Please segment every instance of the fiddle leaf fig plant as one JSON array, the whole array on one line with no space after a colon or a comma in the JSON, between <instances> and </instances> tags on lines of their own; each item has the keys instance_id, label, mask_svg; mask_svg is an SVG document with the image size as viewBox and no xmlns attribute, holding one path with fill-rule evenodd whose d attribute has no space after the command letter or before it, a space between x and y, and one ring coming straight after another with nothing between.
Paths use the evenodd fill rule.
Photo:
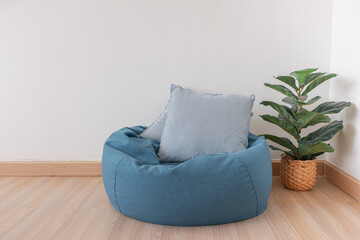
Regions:
<instances>
[{"instance_id":1,"label":"fiddle leaf fig plant","mask_svg":"<svg viewBox=\"0 0 360 240\"><path fill-rule=\"evenodd\" d=\"M331 122L329 115L338 113L346 107L349 107L352 103L343 101L339 102L330 101L322 103L311 110L307 109L322 97L318 96L313 97L308 100L308 94L314 89L322 83L337 76L338 74L321 72L317 72L317 67L292 72L290 75L273 77L286 85L265 83L266 86L286 96L281 101L287 105L280 104L270 101L262 101L261 104L270 107L278 113L278 116L264 115L259 116L264 120L278 126L293 137L295 144L289 139L285 137L280 137L268 134L262 135L267 139L284 147L280 148L270 145L269 147L273 150L281 151L285 154L290 156L295 160L311 160L327 152L335 151L331 145L325 142L330 140L333 136L343 128L342 121L335 120ZM305 136L302 136L302 130L308 127L317 125L321 123L327 124Z\"/></svg>"}]
</instances>

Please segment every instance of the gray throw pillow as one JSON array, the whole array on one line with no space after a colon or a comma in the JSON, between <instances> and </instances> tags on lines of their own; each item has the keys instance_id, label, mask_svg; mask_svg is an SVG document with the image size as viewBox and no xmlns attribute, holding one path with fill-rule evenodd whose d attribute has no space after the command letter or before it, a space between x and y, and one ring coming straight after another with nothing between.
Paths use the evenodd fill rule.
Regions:
<instances>
[{"instance_id":1,"label":"gray throw pillow","mask_svg":"<svg viewBox=\"0 0 360 240\"><path fill-rule=\"evenodd\" d=\"M165 108L165 109L155 121L139 135L142 137L147 138L152 138L157 140L160 141L162 133L166 120L167 113L169 104L169 102L168 102Z\"/></svg>"},{"instance_id":2,"label":"gray throw pillow","mask_svg":"<svg viewBox=\"0 0 360 240\"><path fill-rule=\"evenodd\" d=\"M249 97L233 94L229 95L221 94L198 93L181 87L176 85L171 85L171 96L168 104L165 124L162 133L158 155L161 162L178 162L185 161L198 156L213 154L221 152L233 153L247 148L248 144L248 136L252 106L254 101L254 94Z\"/></svg>"}]
</instances>

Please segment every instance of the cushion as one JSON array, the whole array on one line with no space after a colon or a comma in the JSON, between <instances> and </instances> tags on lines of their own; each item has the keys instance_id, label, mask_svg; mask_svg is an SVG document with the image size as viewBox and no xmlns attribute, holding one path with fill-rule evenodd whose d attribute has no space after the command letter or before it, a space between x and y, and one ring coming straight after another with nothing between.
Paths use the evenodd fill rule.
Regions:
<instances>
[{"instance_id":1,"label":"cushion","mask_svg":"<svg viewBox=\"0 0 360 240\"><path fill-rule=\"evenodd\" d=\"M165 109L155 121L147 128L146 129L140 136L146 138L151 138L160 141L162 133L166 121L167 111L168 113L169 100L165 108Z\"/></svg>"},{"instance_id":2,"label":"cushion","mask_svg":"<svg viewBox=\"0 0 360 240\"><path fill-rule=\"evenodd\" d=\"M164 110L160 115L150 126L145 129L145 131L140 134L141 137L148 138L156 139L156 140L160 141L162 133L166 120L168 110L169 102L169 100ZM251 113L251 116L253 116L253 113Z\"/></svg>"},{"instance_id":3,"label":"cushion","mask_svg":"<svg viewBox=\"0 0 360 240\"><path fill-rule=\"evenodd\" d=\"M161 162L174 162L185 161L198 156L213 154L220 152L232 153L246 149L248 145L248 137L251 112L254 100L254 96L247 97L245 96L234 94L229 95L221 94L198 93L181 87L176 85L172 85L166 120L162 133L160 147L158 154Z\"/></svg>"},{"instance_id":4,"label":"cushion","mask_svg":"<svg viewBox=\"0 0 360 240\"><path fill-rule=\"evenodd\" d=\"M167 163L160 163L156 155L159 147L159 140L138 137L146 127L138 127L124 128L112 134L106 141L103 152L102 161L102 177L106 192L112 205L123 214L136 219L156 224L191 226L229 223L256 216L262 213L266 208L272 185L272 169L269 148L264 137L255 136L249 133L248 140L249 145L246 150L230 154L222 153L206 156L200 156L185 162Z\"/></svg>"}]
</instances>

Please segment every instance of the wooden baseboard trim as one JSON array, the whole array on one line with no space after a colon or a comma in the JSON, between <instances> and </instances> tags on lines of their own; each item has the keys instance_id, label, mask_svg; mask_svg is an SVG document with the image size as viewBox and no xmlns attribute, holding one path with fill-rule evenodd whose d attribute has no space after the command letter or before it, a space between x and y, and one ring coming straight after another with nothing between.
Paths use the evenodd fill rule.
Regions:
<instances>
[{"instance_id":1,"label":"wooden baseboard trim","mask_svg":"<svg viewBox=\"0 0 360 240\"><path fill-rule=\"evenodd\" d=\"M345 192L357 200L360 201L360 181L331 163L327 161L325 163L325 177L331 182Z\"/></svg>"},{"instance_id":2,"label":"wooden baseboard trim","mask_svg":"<svg viewBox=\"0 0 360 240\"><path fill-rule=\"evenodd\" d=\"M46 177L53 176L77 176L79 177L84 176L88 177L91 176L96 177L101 176L101 161L0 161L0 176L28 177L33 176L42 176ZM272 160L273 176L280 176L280 160ZM318 176L322 176L324 173L324 161L319 160L317 166Z\"/></svg>"},{"instance_id":3,"label":"wooden baseboard trim","mask_svg":"<svg viewBox=\"0 0 360 240\"><path fill-rule=\"evenodd\" d=\"M0 177L54 177L52 176L61 177L101 177L101 161L0 161ZM360 201L360 180L358 180L329 162L321 160L318 160L317 167L317 176L324 176L331 182L344 191L359 201ZM279 176L280 172L280 160L272 160L273 176Z\"/></svg>"},{"instance_id":4,"label":"wooden baseboard trim","mask_svg":"<svg viewBox=\"0 0 360 240\"><path fill-rule=\"evenodd\" d=\"M282 160L272 160L273 177L274 176L280 176L280 161ZM324 160L317 160L317 176L323 176L324 174Z\"/></svg>"},{"instance_id":5,"label":"wooden baseboard trim","mask_svg":"<svg viewBox=\"0 0 360 240\"><path fill-rule=\"evenodd\" d=\"M101 161L0 161L0 176L23 177L50 177L54 176L61 177L71 176L84 177L97 177L101 176Z\"/></svg>"}]
</instances>

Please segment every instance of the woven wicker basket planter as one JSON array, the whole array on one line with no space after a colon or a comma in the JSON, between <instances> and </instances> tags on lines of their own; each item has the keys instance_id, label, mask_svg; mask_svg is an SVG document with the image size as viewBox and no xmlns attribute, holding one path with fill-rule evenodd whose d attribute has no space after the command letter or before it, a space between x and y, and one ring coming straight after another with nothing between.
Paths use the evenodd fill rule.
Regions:
<instances>
[{"instance_id":1,"label":"woven wicker basket planter","mask_svg":"<svg viewBox=\"0 0 360 240\"><path fill-rule=\"evenodd\" d=\"M316 159L303 161L301 160L293 160L290 156L286 155L282 155L280 166L280 175L283 185L287 188L291 190L300 191L306 191L312 189L316 182L317 169L317 163Z\"/></svg>"}]
</instances>

